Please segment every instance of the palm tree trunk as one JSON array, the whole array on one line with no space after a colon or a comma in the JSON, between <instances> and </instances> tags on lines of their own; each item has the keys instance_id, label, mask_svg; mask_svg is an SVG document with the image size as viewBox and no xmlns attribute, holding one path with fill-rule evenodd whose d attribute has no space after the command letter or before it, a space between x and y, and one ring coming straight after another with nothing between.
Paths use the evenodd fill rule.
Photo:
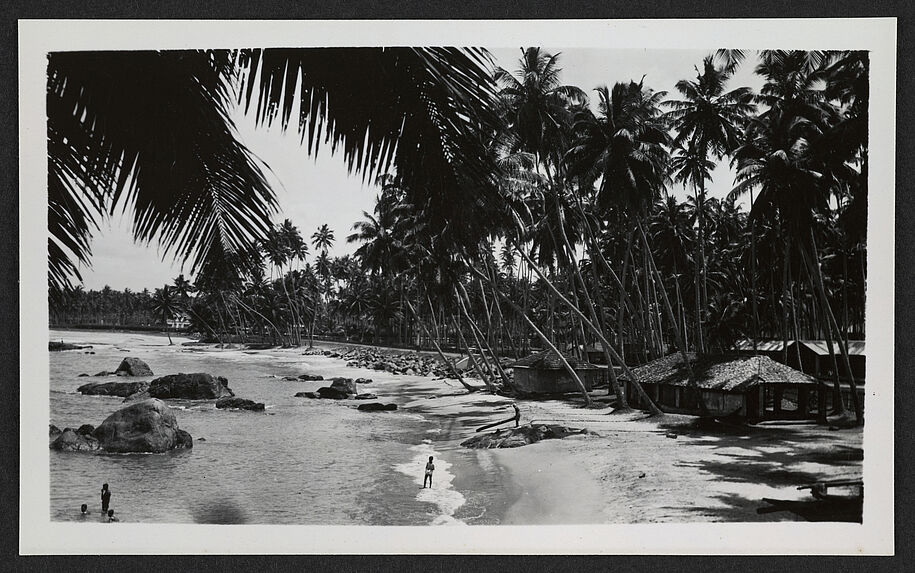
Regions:
<instances>
[{"instance_id":1,"label":"palm tree trunk","mask_svg":"<svg viewBox=\"0 0 915 573\"><path fill-rule=\"evenodd\" d=\"M517 313L518 313L527 324L534 332L545 346L559 357L565 370L572 378L578 386L583 398L586 407L591 406L592 401L583 383L578 375L565 358L552 342L534 323L526 314L523 314L522 309L509 298L501 292L497 291L498 295ZM472 267L470 267L473 272L479 276L489 279Z\"/></svg>"},{"instance_id":2,"label":"palm tree trunk","mask_svg":"<svg viewBox=\"0 0 915 573\"><path fill-rule=\"evenodd\" d=\"M813 229L810 229L809 233L813 259L808 261L808 265L813 267L816 278L817 287L822 301L823 311L826 316L830 337L825 338L835 363L835 359L832 349L830 338L834 336L838 341L840 352L846 370L848 374L851 394L857 424L863 424L863 415L857 393L857 388L847 349L828 301L819 262ZM837 380L838 378L838 369L835 365ZM843 403L840 398L839 403Z\"/></svg>"},{"instance_id":3,"label":"palm tree trunk","mask_svg":"<svg viewBox=\"0 0 915 573\"><path fill-rule=\"evenodd\" d=\"M643 389L638 379L631 371L625 363L612 347L602 332L583 315L580 310L570 303L546 277L521 248L519 244L515 243L515 247L517 251L528 263L532 269L544 282L549 289L569 308L574 312L602 342L608 350L615 361L618 362L630 381L639 393L646 401L652 413L657 414L661 414L661 412Z\"/></svg>"},{"instance_id":4,"label":"palm tree trunk","mask_svg":"<svg viewBox=\"0 0 915 573\"><path fill-rule=\"evenodd\" d=\"M495 390L490 381L489 377L483 367L476 361L471 348L465 338L456 317L452 318L459 342L467 354L469 363L474 371L478 373L485 384L490 391L490 393L495 393Z\"/></svg>"},{"instance_id":5,"label":"palm tree trunk","mask_svg":"<svg viewBox=\"0 0 915 573\"><path fill-rule=\"evenodd\" d=\"M560 234L567 252L574 274L582 290L589 313L594 326L601 325L597 313L575 258L574 250L571 245L565 230L565 220L563 211L557 196L556 203L560 220ZM605 339L600 341L602 350L607 364L609 386L615 394L620 409L629 409L628 401L614 370L610 350L605 343ZM587 362L587 353L584 358Z\"/></svg>"},{"instance_id":6,"label":"palm tree trunk","mask_svg":"<svg viewBox=\"0 0 915 573\"><path fill-rule=\"evenodd\" d=\"M486 341L480 328L469 314L468 310L469 304L469 297L467 292L463 285L459 281L457 284L467 301L467 307L457 291L455 291L461 308L470 326L478 345L482 344L484 350L492 356L494 364L494 368L490 366L485 353L481 353L484 361L491 370L497 370L502 380L506 387L510 387L511 383L499 362L499 358L493 350L490 344ZM481 290L484 284L480 281Z\"/></svg>"},{"instance_id":7,"label":"palm tree trunk","mask_svg":"<svg viewBox=\"0 0 915 573\"><path fill-rule=\"evenodd\" d=\"M425 325L420 319L415 309L409 300L405 300L408 308L411 312L415 321L426 335L430 337L437 353L442 360L449 368L464 388L471 392L478 390L466 382L454 365L444 354L435 339L431 337L430 333Z\"/></svg>"}]
</instances>

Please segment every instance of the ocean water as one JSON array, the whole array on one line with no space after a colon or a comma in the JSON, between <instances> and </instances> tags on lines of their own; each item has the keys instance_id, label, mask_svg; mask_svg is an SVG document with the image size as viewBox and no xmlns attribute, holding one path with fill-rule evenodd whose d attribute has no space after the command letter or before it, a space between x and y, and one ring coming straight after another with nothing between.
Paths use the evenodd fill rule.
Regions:
<instances>
[{"instance_id":1,"label":"ocean water","mask_svg":"<svg viewBox=\"0 0 915 573\"><path fill-rule=\"evenodd\" d=\"M194 437L194 448L169 453L120 455L50 452L50 519L57 521L79 520L79 505L87 502L94 517L99 517L101 483L108 483L112 492L111 507L123 522L378 525L498 525L514 496L509 479L487 451L461 449L459 442L464 437L453 422L411 408L375 413L358 412L353 401L313 400L293 397L296 392L314 391L326 382L283 381L282 377L311 373L325 376L371 377L374 383L360 386L360 392L376 393L381 401L403 405L422 397L422 386L408 383L441 384L428 378L396 377L386 373L346 367L342 361L320 356L305 356L300 348L257 351L180 346L186 339L175 338L174 347L163 337L146 334L85 331L50 331L50 339L94 346L90 349L50 353L50 423L62 428L88 423L95 426L124 405L121 397L82 396L75 389L85 383L112 379L77 376L115 369L125 355L145 360L157 376L181 372L205 372L226 377L236 396L266 403L266 412L216 410L213 401L167 401L175 409L179 426ZM436 459L435 487L422 489L424 463L431 454Z\"/></svg>"}]
</instances>

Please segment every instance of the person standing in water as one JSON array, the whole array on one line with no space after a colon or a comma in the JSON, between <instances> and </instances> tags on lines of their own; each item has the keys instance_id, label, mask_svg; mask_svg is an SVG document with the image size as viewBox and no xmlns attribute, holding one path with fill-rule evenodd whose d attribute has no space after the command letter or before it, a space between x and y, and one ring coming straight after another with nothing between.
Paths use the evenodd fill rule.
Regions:
<instances>
[{"instance_id":1,"label":"person standing in water","mask_svg":"<svg viewBox=\"0 0 915 573\"><path fill-rule=\"evenodd\" d=\"M82 504L80 509L81 511L80 516L81 518L85 518L92 514L88 511L88 507L87 504Z\"/></svg>"},{"instance_id":2,"label":"person standing in water","mask_svg":"<svg viewBox=\"0 0 915 573\"><path fill-rule=\"evenodd\" d=\"M107 513L110 504L111 492L107 483L104 483L102 487L101 494L101 500L102 512L103 514Z\"/></svg>"},{"instance_id":3,"label":"person standing in water","mask_svg":"<svg viewBox=\"0 0 915 573\"><path fill-rule=\"evenodd\" d=\"M426 482L428 481L429 486L431 489L432 485L433 472L435 468L433 462L433 456L429 456L429 460L425 466L425 471L423 488L426 488Z\"/></svg>"},{"instance_id":4,"label":"person standing in water","mask_svg":"<svg viewBox=\"0 0 915 573\"><path fill-rule=\"evenodd\" d=\"M107 520L109 523L112 522L119 522L119 520L114 514L114 510L108 510L107 513Z\"/></svg>"}]
</instances>

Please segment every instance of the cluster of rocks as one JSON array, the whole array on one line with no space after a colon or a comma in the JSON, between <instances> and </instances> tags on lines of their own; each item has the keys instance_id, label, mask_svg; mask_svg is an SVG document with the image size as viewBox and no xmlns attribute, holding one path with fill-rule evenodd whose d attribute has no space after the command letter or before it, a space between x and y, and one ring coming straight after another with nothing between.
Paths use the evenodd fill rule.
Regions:
<instances>
[{"instance_id":1,"label":"cluster of rocks","mask_svg":"<svg viewBox=\"0 0 915 573\"><path fill-rule=\"evenodd\" d=\"M342 377L330 378L331 386L319 388L316 392L299 392L294 395L297 397L315 399L322 399L343 400L350 399L363 401L377 399L377 395L370 393L359 394L358 389L358 384L371 383L372 379L362 378L354 379ZM358 409L362 411L392 411L397 409L396 404L383 404L375 402L371 403L359 404Z\"/></svg>"},{"instance_id":2,"label":"cluster of rocks","mask_svg":"<svg viewBox=\"0 0 915 573\"><path fill-rule=\"evenodd\" d=\"M67 428L61 430L54 425L49 425L50 448L59 451L102 451L112 453L161 453L176 449L193 448L193 440L189 433L180 429L173 411L163 402L157 399L148 399L128 406L110 415L96 428L89 424L84 424L77 429Z\"/></svg>"},{"instance_id":3,"label":"cluster of rocks","mask_svg":"<svg viewBox=\"0 0 915 573\"><path fill-rule=\"evenodd\" d=\"M475 449L506 448L511 448L523 446L547 439L560 439L572 435L588 434L587 429L578 429L557 425L536 424L507 429L503 429L473 437L461 443L462 446Z\"/></svg>"},{"instance_id":4,"label":"cluster of rocks","mask_svg":"<svg viewBox=\"0 0 915 573\"><path fill-rule=\"evenodd\" d=\"M427 376L431 374L438 376L450 375L450 370L435 358L413 353L393 353L371 348L341 348L341 349L321 351L323 355L347 361L347 366L352 367L372 369L398 375L412 375Z\"/></svg>"},{"instance_id":5,"label":"cluster of rocks","mask_svg":"<svg viewBox=\"0 0 915 573\"><path fill-rule=\"evenodd\" d=\"M150 381L98 382L86 384L76 388L83 395L98 395L124 397L126 402L133 402L151 399L216 400L216 407L220 409L238 409L261 411L265 410L265 404L242 398L237 398L228 385L228 381L225 377L215 376L205 373L178 373L157 378ZM136 358L125 358L117 372L127 372L126 376L141 376L153 373L146 364Z\"/></svg>"}]
</instances>

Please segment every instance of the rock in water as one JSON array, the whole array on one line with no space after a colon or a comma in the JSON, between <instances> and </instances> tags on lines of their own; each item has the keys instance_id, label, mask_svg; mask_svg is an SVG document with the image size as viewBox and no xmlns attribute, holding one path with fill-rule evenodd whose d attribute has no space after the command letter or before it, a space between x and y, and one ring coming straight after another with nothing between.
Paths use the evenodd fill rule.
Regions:
<instances>
[{"instance_id":1,"label":"rock in water","mask_svg":"<svg viewBox=\"0 0 915 573\"><path fill-rule=\"evenodd\" d=\"M323 376L319 375L303 374L297 377L299 380L308 381L320 381L324 380Z\"/></svg>"},{"instance_id":2,"label":"rock in water","mask_svg":"<svg viewBox=\"0 0 915 573\"><path fill-rule=\"evenodd\" d=\"M256 403L252 400L234 397L225 397L217 400L215 405L217 409L242 409L256 411L263 411L265 408L265 404L261 403Z\"/></svg>"},{"instance_id":3,"label":"rock in water","mask_svg":"<svg viewBox=\"0 0 915 573\"><path fill-rule=\"evenodd\" d=\"M321 397L315 392L299 392L294 395L294 397L305 398L317 399Z\"/></svg>"},{"instance_id":4,"label":"rock in water","mask_svg":"<svg viewBox=\"0 0 915 573\"><path fill-rule=\"evenodd\" d=\"M372 379L366 378L357 378L355 381L356 384L369 384L373 382Z\"/></svg>"},{"instance_id":5,"label":"rock in water","mask_svg":"<svg viewBox=\"0 0 915 573\"><path fill-rule=\"evenodd\" d=\"M62 430L56 426L52 424L49 424L49 436L56 436L61 434Z\"/></svg>"},{"instance_id":6,"label":"rock in water","mask_svg":"<svg viewBox=\"0 0 915 573\"><path fill-rule=\"evenodd\" d=\"M120 375L137 376L150 376L154 375L148 365L143 361L134 357L125 357L117 368L115 372Z\"/></svg>"},{"instance_id":7,"label":"rock in water","mask_svg":"<svg viewBox=\"0 0 915 573\"><path fill-rule=\"evenodd\" d=\"M50 449L61 451L96 451L100 449L100 444L98 440L91 435L81 435L70 428L65 428L61 434L49 445Z\"/></svg>"},{"instance_id":8,"label":"rock in water","mask_svg":"<svg viewBox=\"0 0 915 573\"><path fill-rule=\"evenodd\" d=\"M375 394L367 393L365 394L359 394L354 396L354 399L359 400L366 400L377 399L377 396Z\"/></svg>"},{"instance_id":9,"label":"rock in water","mask_svg":"<svg viewBox=\"0 0 915 573\"><path fill-rule=\"evenodd\" d=\"M361 411L367 411L371 412L376 411L393 411L397 409L397 404L383 404L374 402L372 403L360 404L357 409Z\"/></svg>"},{"instance_id":10,"label":"rock in water","mask_svg":"<svg viewBox=\"0 0 915 573\"><path fill-rule=\"evenodd\" d=\"M179 429L175 415L165 403L157 399L151 399L133 404L116 412L110 416L93 432L92 437L98 440L103 450L115 453L160 453L179 448L191 448L194 442L188 433Z\"/></svg>"},{"instance_id":11,"label":"rock in water","mask_svg":"<svg viewBox=\"0 0 915 573\"><path fill-rule=\"evenodd\" d=\"M358 392L356 383L350 378L337 377L329 379L332 381L331 388L338 390L347 394L357 394Z\"/></svg>"},{"instance_id":12,"label":"rock in water","mask_svg":"<svg viewBox=\"0 0 915 573\"><path fill-rule=\"evenodd\" d=\"M76 431L77 434L82 436L91 435L95 429L94 425L88 424L82 424Z\"/></svg>"},{"instance_id":13,"label":"rock in water","mask_svg":"<svg viewBox=\"0 0 915 573\"><path fill-rule=\"evenodd\" d=\"M83 385L78 387L77 391L85 395L97 395L126 397L146 390L149 386L149 382L111 382L103 383L97 382Z\"/></svg>"},{"instance_id":14,"label":"rock in water","mask_svg":"<svg viewBox=\"0 0 915 573\"><path fill-rule=\"evenodd\" d=\"M154 379L150 384L148 390L150 397L164 399L172 398L197 400L202 399L216 399L234 396L234 392L228 388L226 379L221 377L214 377L205 373L198 373L186 374L180 373Z\"/></svg>"},{"instance_id":15,"label":"rock in water","mask_svg":"<svg viewBox=\"0 0 915 573\"><path fill-rule=\"evenodd\" d=\"M320 387L317 392L321 398L336 399L336 400L345 399L349 398L351 395L337 388L329 387Z\"/></svg>"}]
</instances>

